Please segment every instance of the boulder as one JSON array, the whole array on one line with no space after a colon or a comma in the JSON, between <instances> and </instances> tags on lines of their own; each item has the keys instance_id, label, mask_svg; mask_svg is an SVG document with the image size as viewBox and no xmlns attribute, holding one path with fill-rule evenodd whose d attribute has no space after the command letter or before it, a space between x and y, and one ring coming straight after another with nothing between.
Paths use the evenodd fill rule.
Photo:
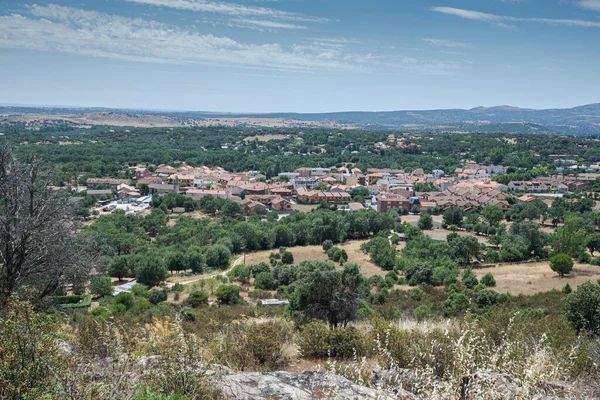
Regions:
<instances>
[{"instance_id":1,"label":"boulder","mask_svg":"<svg viewBox=\"0 0 600 400\"><path fill-rule=\"evenodd\" d=\"M327 399L379 399L383 400L402 399L413 399L414 397L411 393L405 392L392 394L383 392L370 388L354 384L346 378L337 375L321 372L270 372L268 373L239 373L222 376L215 382L217 389L224 398L239 400L302 400Z\"/></svg>"}]
</instances>

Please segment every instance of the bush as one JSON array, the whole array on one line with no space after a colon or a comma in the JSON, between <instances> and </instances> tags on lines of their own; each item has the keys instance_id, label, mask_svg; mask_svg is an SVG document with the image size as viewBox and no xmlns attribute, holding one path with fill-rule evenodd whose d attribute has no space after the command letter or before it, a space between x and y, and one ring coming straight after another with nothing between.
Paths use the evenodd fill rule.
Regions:
<instances>
[{"instance_id":1,"label":"bush","mask_svg":"<svg viewBox=\"0 0 600 400\"><path fill-rule=\"evenodd\" d=\"M264 290L259 289L255 289L248 292L248 297L254 299L268 299L272 297L271 293L268 292Z\"/></svg>"},{"instance_id":2,"label":"bush","mask_svg":"<svg viewBox=\"0 0 600 400\"><path fill-rule=\"evenodd\" d=\"M274 290L278 288L278 283L271 272L261 272L255 277L254 285L256 289L269 290Z\"/></svg>"},{"instance_id":3,"label":"bush","mask_svg":"<svg viewBox=\"0 0 600 400\"><path fill-rule=\"evenodd\" d=\"M124 306L126 310L129 310L134 304L134 296L132 293L126 292L122 292L116 295L114 301L115 306L120 304Z\"/></svg>"},{"instance_id":4,"label":"bush","mask_svg":"<svg viewBox=\"0 0 600 400\"><path fill-rule=\"evenodd\" d=\"M419 284L427 284L431 283L433 272L433 268L431 264L423 263L415 263L406 267L405 271L405 276L411 286Z\"/></svg>"},{"instance_id":5,"label":"bush","mask_svg":"<svg viewBox=\"0 0 600 400\"><path fill-rule=\"evenodd\" d=\"M472 269L468 268L466 269L465 269L461 278L462 284L471 289L478 285L478 280Z\"/></svg>"},{"instance_id":6,"label":"bush","mask_svg":"<svg viewBox=\"0 0 600 400\"><path fill-rule=\"evenodd\" d=\"M425 294L425 292L419 287L408 290L408 294L409 298L414 301L418 301L417 302L422 300Z\"/></svg>"},{"instance_id":7,"label":"bush","mask_svg":"<svg viewBox=\"0 0 600 400\"><path fill-rule=\"evenodd\" d=\"M137 297L146 297L148 292L148 288L146 285L138 283L133 286L132 285L131 292Z\"/></svg>"},{"instance_id":8,"label":"bush","mask_svg":"<svg viewBox=\"0 0 600 400\"><path fill-rule=\"evenodd\" d=\"M583 252L578 258L578 262L582 264L587 264L591 263L592 258L590 254L585 252Z\"/></svg>"},{"instance_id":9,"label":"bush","mask_svg":"<svg viewBox=\"0 0 600 400\"><path fill-rule=\"evenodd\" d=\"M553 271L558 273L562 277L565 275L570 273L573 267L573 261L571 257L567 254L558 254L550 258L550 267Z\"/></svg>"},{"instance_id":10,"label":"bush","mask_svg":"<svg viewBox=\"0 0 600 400\"><path fill-rule=\"evenodd\" d=\"M330 330L327 324L321 321L314 321L304 325L297 341L301 353L304 358L323 358L327 357L350 358L356 356L360 357L368 355L369 349L367 338L359 331L355 327L341 328Z\"/></svg>"},{"instance_id":11,"label":"bush","mask_svg":"<svg viewBox=\"0 0 600 400\"><path fill-rule=\"evenodd\" d=\"M284 264L290 265L294 263L294 259L293 255L289 250L288 252L287 250L282 253L281 260Z\"/></svg>"},{"instance_id":12,"label":"bush","mask_svg":"<svg viewBox=\"0 0 600 400\"><path fill-rule=\"evenodd\" d=\"M179 283L176 283L172 286L171 291L175 293L179 293L183 292L185 288L183 284Z\"/></svg>"},{"instance_id":13,"label":"bush","mask_svg":"<svg viewBox=\"0 0 600 400\"><path fill-rule=\"evenodd\" d=\"M326 240L322 243L322 247L325 252L327 252L332 246L333 248L333 242L330 240Z\"/></svg>"},{"instance_id":14,"label":"bush","mask_svg":"<svg viewBox=\"0 0 600 400\"><path fill-rule=\"evenodd\" d=\"M561 292L565 294L569 295L568 294L572 293L572 289L570 285L568 283L562 288Z\"/></svg>"},{"instance_id":15,"label":"bush","mask_svg":"<svg viewBox=\"0 0 600 400\"><path fill-rule=\"evenodd\" d=\"M207 292L197 290L193 290L190 294L189 296L184 302L185 305L193 308L197 308L204 305L208 305L209 296Z\"/></svg>"},{"instance_id":16,"label":"bush","mask_svg":"<svg viewBox=\"0 0 600 400\"><path fill-rule=\"evenodd\" d=\"M491 273L488 273L482 277L480 282L486 286L487 287L494 287L496 286L496 282L495 279Z\"/></svg>"},{"instance_id":17,"label":"bush","mask_svg":"<svg viewBox=\"0 0 600 400\"><path fill-rule=\"evenodd\" d=\"M578 289L567 296L565 308L565 315L573 327L578 331L585 330L595 334L600 333L600 284L596 284L589 282L585 282L577 288Z\"/></svg>"},{"instance_id":18,"label":"bush","mask_svg":"<svg viewBox=\"0 0 600 400\"><path fill-rule=\"evenodd\" d=\"M474 300L477 305L482 308L488 307L497 304L500 300L499 294L494 291L485 289L477 292L474 296Z\"/></svg>"},{"instance_id":19,"label":"bush","mask_svg":"<svg viewBox=\"0 0 600 400\"><path fill-rule=\"evenodd\" d=\"M259 273L264 272L270 272L271 270L269 266L269 265L264 262L260 262L260 263L253 265L250 267L252 274L253 277L256 277Z\"/></svg>"},{"instance_id":20,"label":"bush","mask_svg":"<svg viewBox=\"0 0 600 400\"><path fill-rule=\"evenodd\" d=\"M196 316L195 312L191 309L187 307L182 307L179 311L179 315L181 316L184 321L195 321L196 317Z\"/></svg>"},{"instance_id":21,"label":"bush","mask_svg":"<svg viewBox=\"0 0 600 400\"><path fill-rule=\"evenodd\" d=\"M90 285L90 291L99 297L108 296L112 294L113 290L112 282L110 277L106 276L98 276L93 278L92 279Z\"/></svg>"},{"instance_id":22,"label":"bush","mask_svg":"<svg viewBox=\"0 0 600 400\"><path fill-rule=\"evenodd\" d=\"M327 252L328 257L330 260L334 260L334 256L339 249L338 247L334 246L332 247L330 247Z\"/></svg>"},{"instance_id":23,"label":"bush","mask_svg":"<svg viewBox=\"0 0 600 400\"><path fill-rule=\"evenodd\" d=\"M413 312L413 317L419 321L422 321L431 318L432 312L432 310L430 306L426 305L419 305Z\"/></svg>"},{"instance_id":24,"label":"bush","mask_svg":"<svg viewBox=\"0 0 600 400\"><path fill-rule=\"evenodd\" d=\"M594 257L591 261L590 263L593 265L598 266L600 266L600 257Z\"/></svg>"},{"instance_id":25,"label":"bush","mask_svg":"<svg viewBox=\"0 0 600 400\"><path fill-rule=\"evenodd\" d=\"M220 304L238 304L242 302L240 295L240 287L235 285L228 285L222 284L224 285L219 286L215 292L215 294Z\"/></svg>"},{"instance_id":26,"label":"bush","mask_svg":"<svg viewBox=\"0 0 600 400\"><path fill-rule=\"evenodd\" d=\"M152 288L148 293L147 298L149 302L155 305L156 305L167 300L168 295L167 288L160 289Z\"/></svg>"}]
</instances>

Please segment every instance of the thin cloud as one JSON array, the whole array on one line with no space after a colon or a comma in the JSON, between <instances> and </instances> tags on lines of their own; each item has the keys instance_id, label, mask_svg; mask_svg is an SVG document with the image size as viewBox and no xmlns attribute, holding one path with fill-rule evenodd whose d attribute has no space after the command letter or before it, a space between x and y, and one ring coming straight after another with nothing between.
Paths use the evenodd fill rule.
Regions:
<instances>
[{"instance_id":1,"label":"thin cloud","mask_svg":"<svg viewBox=\"0 0 600 400\"><path fill-rule=\"evenodd\" d=\"M422 38L421 40L431 45L444 47L451 48L465 48L470 47L470 44L466 43L459 42L452 40L443 39L429 38Z\"/></svg>"},{"instance_id":2,"label":"thin cloud","mask_svg":"<svg viewBox=\"0 0 600 400\"><path fill-rule=\"evenodd\" d=\"M578 3L580 7L596 11L600 11L600 0L583 0Z\"/></svg>"},{"instance_id":3,"label":"thin cloud","mask_svg":"<svg viewBox=\"0 0 600 400\"><path fill-rule=\"evenodd\" d=\"M461 18L489 23L495 25L505 27L511 27L506 22L531 22L554 26L566 26L592 28L600 28L600 22L574 19L559 19L528 17L517 17L497 15L470 10L461 9L449 7L433 7L431 10L436 12L459 17Z\"/></svg>"},{"instance_id":4,"label":"thin cloud","mask_svg":"<svg viewBox=\"0 0 600 400\"><path fill-rule=\"evenodd\" d=\"M156 6L172 8L176 9L219 14L238 17L269 18L279 20L301 21L308 22L327 22L328 19L309 16L297 13L293 13L265 7L255 7L238 4L221 2L216 2L205 0L123 0L128 2Z\"/></svg>"},{"instance_id":5,"label":"thin cloud","mask_svg":"<svg viewBox=\"0 0 600 400\"><path fill-rule=\"evenodd\" d=\"M307 29L307 27L303 25L294 24L282 22L266 20L259 20L243 18L232 19L232 23L239 26L254 28L277 29L302 30Z\"/></svg>"}]
</instances>

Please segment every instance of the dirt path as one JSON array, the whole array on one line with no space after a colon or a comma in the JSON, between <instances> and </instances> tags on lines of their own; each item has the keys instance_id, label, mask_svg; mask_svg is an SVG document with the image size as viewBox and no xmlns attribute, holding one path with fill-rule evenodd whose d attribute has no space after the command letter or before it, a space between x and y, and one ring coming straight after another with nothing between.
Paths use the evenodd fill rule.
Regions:
<instances>
[{"instance_id":1,"label":"dirt path","mask_svg":"<svg viewBox=\"0 0 600 400\"><path fill-rule=\"evenodd\" d=\"M201 275L194 278L186 281L172 282L168 282L166 286L170 288L177 283L184 285L184 286L198 281L204 279L208 279L213 278L217 276L225 276L229 272L243 260L243 256L241 256L235 260L231 266L227 269L221 272L215 274L207 275Z\"/></svg>"}]
</instances>

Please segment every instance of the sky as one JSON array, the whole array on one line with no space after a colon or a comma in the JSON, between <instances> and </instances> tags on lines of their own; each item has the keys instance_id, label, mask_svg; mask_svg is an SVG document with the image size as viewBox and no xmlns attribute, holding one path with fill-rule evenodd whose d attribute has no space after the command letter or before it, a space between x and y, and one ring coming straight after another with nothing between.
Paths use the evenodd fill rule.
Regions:
<instances>
[{"instance_id":1,"label":"sky","mask_svg":"<svg viewBox=\"0 0 600 400\"><path fill-rule=\"evenodd\" d=\"M166 110L187 110L237 112L306 112L412 110L507 105L529 108L563 108L600 102L600 0L200 0L0 0L0 103Z\"/></svg>"}]
</instances>

